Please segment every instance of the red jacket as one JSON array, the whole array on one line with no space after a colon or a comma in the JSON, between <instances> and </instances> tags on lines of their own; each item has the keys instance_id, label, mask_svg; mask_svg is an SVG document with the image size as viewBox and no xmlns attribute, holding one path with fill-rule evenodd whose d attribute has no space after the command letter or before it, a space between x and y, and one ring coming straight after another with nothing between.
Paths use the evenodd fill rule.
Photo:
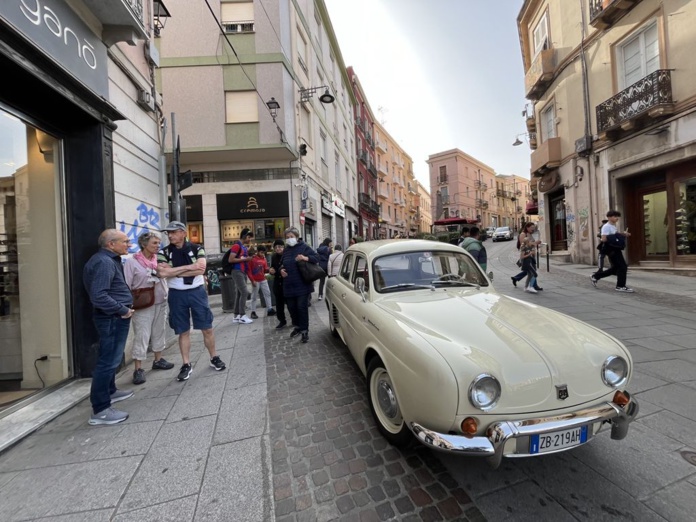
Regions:
<instances>
[{"instance_id":1,"label":"red jacket","mask_svg":"<svg viewBox=\"0 0 696 522\"><path fill-rule=\"evenodd\" d=\"M255 255L247 263L247 274L249 278L253 281L258 282L265 280L265 275L268 270L268 266L265 257L259 257Z\"/></svg>"}]
</instances>

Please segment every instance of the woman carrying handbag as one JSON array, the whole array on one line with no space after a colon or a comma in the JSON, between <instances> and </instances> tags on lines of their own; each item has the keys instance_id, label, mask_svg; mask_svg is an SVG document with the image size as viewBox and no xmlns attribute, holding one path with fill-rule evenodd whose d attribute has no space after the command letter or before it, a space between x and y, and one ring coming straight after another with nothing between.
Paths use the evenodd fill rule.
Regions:
<instances>
[{"instance_id":1,"label":"woman carrying handbag","mask_svg":"<svg viewBox=\"0 0 696 522\"><path fill-rule=\"evenodd\" d=\"M162 352L166 346L165 326L168 288L166 283L166 279L157 277L156 273L157 265L157 254L160 248L161 238L158 232L144 232L138 238L138 244L141 250L125 262L124 271L126 282L134 295L134 304L135 312L132 318L133 332L132 357L134 361L135 368L133 376L133 384L142 384L146 382L145 373L141 363L147 359L147 350L151 340L154 354L152 370L169 370L175 366L162 357ZM141 301L141 308L136 304Z\"/></svg>"}]
</instances>

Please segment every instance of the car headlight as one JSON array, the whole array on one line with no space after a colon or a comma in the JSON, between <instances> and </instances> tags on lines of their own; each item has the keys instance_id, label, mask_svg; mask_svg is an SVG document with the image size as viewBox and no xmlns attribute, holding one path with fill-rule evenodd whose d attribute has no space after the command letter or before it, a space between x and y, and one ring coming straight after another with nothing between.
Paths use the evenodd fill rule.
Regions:
<instances>
[{"instance_id":1,"label":"car headlight","mask_svg":"<svg viewBox=\"0 0 696 522\"><path fill-rule=\"evenodd\" d=\"M622 357L616 356L611 356L607 358L602 367L602 373L601 373L604 384L610 387L617 388L626 383L628 376L628 363Z\"/></svg>"},{"instance_id":2,"label":"car headlight","mask_svg":"<svg viewBox=\"0 0 696 522\"><path fill-rule=\"evenodd\" d=\"M469 388L469 400L473 406L483 411L487 411L495 407L501 395L501 387L497 379L490 375L486 374L481 374L473 380Z\"/></svg>"}]
</instances>

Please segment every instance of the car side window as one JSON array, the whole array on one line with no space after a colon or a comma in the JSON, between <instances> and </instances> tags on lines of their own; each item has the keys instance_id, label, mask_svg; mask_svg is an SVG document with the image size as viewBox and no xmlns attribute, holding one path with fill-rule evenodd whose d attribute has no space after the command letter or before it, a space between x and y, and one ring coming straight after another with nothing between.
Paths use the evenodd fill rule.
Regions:
<instances>
[{"instance_id":1,"label":"car side window","mask_svg":"<svg viewBox=\"0 0 696 522\"><path fill-rule=\"evenodd\" d=\"M353 265L355 257L353 254L345 254L342 265L340 271L340 276L346 280L350 280Z\"/></svg>"},{"instance_id":2,"label":"car side window","mask_svg":"<svg viewBox=\"0 0 696 522\"><path fill-rule=\"evenodd\" d=\"M369 292L369 268L366 257L358 256L356 261L356 265L353 279L352 282L353 284L358 277L363 277L365 283L365 290Z\"/></svg>"}]
</instances>

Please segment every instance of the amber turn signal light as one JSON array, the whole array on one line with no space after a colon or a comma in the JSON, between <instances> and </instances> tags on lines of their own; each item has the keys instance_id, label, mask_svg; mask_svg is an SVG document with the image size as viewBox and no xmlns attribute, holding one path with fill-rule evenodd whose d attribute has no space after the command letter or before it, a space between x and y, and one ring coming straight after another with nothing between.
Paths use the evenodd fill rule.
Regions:
<instances>
[{"instance_id":1,"label":"amber turn signal light","mask_svg":"<svg viewBox=\"0 0 696 522\"><path fill-rule=\"evenodd\" d=\"M630 399L625 393L621 391L617 391L614 396L613 401L616 404L622 407L627 405L630 401Z\"/></svg>"},{"instance_id":2,"label":"amber turn signal light","mask_svg":"<svg viewBox=\"0 0 696 522\"><path fill-rule=\"evenodd\" d=\"M473 435L477 432L478 426L476 419L472 417L468 417L463 420L461 424L461 428L464 434L469 435Z\"/></svg>"}]
</instances>

